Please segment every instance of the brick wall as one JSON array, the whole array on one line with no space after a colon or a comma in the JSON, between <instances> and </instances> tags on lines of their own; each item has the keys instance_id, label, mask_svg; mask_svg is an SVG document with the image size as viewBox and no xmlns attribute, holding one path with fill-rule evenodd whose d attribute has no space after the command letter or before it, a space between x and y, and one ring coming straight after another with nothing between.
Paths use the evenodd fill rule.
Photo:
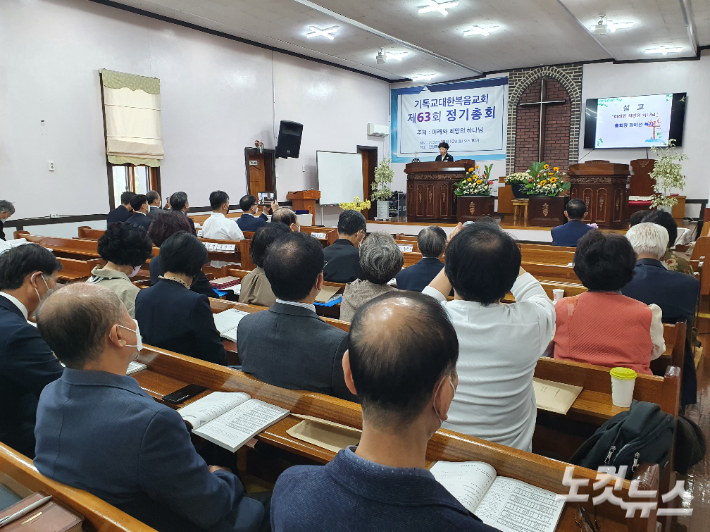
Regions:
<instances>
[{"instance_id":1,"label":"brick wall","mask_svg":"<svg viewBox=\"0 0 710 532\"><path fill-rule=\"evenodd\" d=\"M558 166L566 172L570 164L578 163L578 146L581 109L582 65L565 65L560 67L544 67L513 70L509 74L508 130L506 166L507 173L526 170L530 163L538 160L539 132L539 106L518 106L522 102L539 102L541 78L545 78L547 100L567 100L563 105L548 105L546 111L546 130L544 159L552 166Z\"/></svg>"}]
</instances>

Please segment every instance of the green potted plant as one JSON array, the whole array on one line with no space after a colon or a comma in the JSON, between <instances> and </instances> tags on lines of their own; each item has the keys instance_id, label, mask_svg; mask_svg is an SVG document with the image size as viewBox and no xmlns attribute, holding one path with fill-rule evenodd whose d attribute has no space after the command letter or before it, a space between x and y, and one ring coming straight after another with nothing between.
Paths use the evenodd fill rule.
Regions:
<instances>
[{"instance_id":1,"label":"green potted plant","mask_svg":"<svg viewBox=\"0 0 710 532\"><path fill-rule=\"evenodd\" d=\"M682 167L681 162L688 159L687 155L676 152L675 139L670 139L666 148L660 148L655 146L650 149L655 154L662 154L655 162L653 171L648 175L655 180L654 190L657 194L653 197L651 208L656 207L660 207L669 210L678 202L677 197L669 195L672 189L684 190L685 184L685 177L681 172Z\"/></svg>"},{"instance_id":2,"label":"green potted plant","mask_svg":"<svg viewBox=\"0 0 710 532\"><path fill-rule=\"evenodd\" d=\"M490 196L490 185L493 183L490 179L490 172L493 165L484 166L484 170L479 176L479 166L477 165L473 168L469 168L464 179L457 183L454 188L454 194L457 196Z\"/></svg>"},{"instance_id":3,"label":"green potted plant","mask_svg":"<svg viewBox=\"0 0 710 532\"><path fill-rule=\"evenodd\" d=\"M529 180L531 176L526 172L517 172L505 177L505 183L511 185L511 187L514 197L519 199L527 197L527 193L525 187Z\"/></svg>"},{"instance_id":4,"label":"green potted plant","mask_svg":"<svg viewBox=\"0 0 710 532\"><path fill-rule=\"evenodd\" d=\"M562 180L564 173L560 172L558 167L554 167L551 171L548 164L544 162L534 162L528 170L528 181L525 187L528 197L533 196L546 196L553 197L558 196L561 192L571 188L571 184Z\"/></svg>"},{"instance_id":5,"label":"green potted plant","mask_svg":"<svg viewBox=\"0 0 710 532\"><path fill-rule=\"evenodd\" d=\"M391 158L384 158L374 170L375 180L372 186L373 192L370 199L377 202L377 219L385 219L389 218L389 200L392 196L391 184L394 176L394 171L391 167Z\"/></svg>"}]
</instances>

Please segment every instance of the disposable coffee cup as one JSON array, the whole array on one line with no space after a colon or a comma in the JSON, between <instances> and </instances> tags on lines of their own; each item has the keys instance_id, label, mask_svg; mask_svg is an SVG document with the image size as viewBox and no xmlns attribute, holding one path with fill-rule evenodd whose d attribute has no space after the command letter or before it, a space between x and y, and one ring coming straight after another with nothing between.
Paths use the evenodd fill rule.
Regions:
<instances>
[{"instance_id":1,"label":"disposable coffee cup","mask_svg":"<svg viewBox=\"0 0 710 532\"><path fill-rule=\"evenodd\" d=\"M630 407L633 399L633 392L637 375L635 371L631 369L622 367L617 367L610 370L612 394L612 402L614 406L621 407Z\"/></svg>"},{"instance_id":2,"label":"disposable coffee cup","mask_svg":"<svg viewBox=\"0 0 710 532\"><path fill-rule=\"evenodd\" d=\"M557 302L558 301L564 297L564 289L553 289L553 302Z\"/></svg>"}]
</instances>

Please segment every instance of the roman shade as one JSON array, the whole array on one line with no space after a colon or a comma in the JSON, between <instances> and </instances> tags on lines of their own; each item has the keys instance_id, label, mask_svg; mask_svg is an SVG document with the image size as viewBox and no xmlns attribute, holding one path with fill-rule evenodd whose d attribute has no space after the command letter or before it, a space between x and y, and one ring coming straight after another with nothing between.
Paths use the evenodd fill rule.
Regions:
<instances>
[{"instance_id":1,"label":"roman shade","mask_svg":"<svg viewBox=\"0 0 710 532\"><path fill-rule=\"evenodd\" d=\"M161 123L160 92L160 79L147 77L101 69L101 74L106 132L106 145L108 161L113 164L124 164L145 165L155 167L160 166L160 161L164 156Z\"/></svg>"}]
</instances>

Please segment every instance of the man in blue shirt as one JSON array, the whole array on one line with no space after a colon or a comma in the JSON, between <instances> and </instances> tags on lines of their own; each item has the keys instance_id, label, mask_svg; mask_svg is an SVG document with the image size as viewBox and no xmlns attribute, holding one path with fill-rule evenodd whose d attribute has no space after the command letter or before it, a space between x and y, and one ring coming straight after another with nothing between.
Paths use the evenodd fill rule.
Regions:
<instances>
[{"instance_id":1,"label":"man in blue shirt","mask_svg":"<svg viewBox=\"0 0 710 532\"><path fill-rule=\"evenodd\" d=\"M153 400L126 371L130 362L143 347L138 327L114 292L100 285L77 283L63 288L48 298L41 308L38 320L39 331L66 368L61 378L45 388L40 398L37 415L35 465L42 474L70 486L86 490L161 532L178 532L208 529L214 532L259 531L269 514L261 502L245 496L244 488L236 476L227 470L206 464L193 447L188 430L180 415L174 410Z\"/></svg>"},{"instance_id":2,"label":"man in blue shirt","mask_svg":"<svg viewBox=\"0 0 710 532\"><path fill-rule=\"evenodd\" d=\"M568 222L551 230L552 240L552 246L559 246L576 247L578 240L593 228L582 221L587 210L587 205L582 199L573 199L568 202L564 213L568 220Z\"/></svg>"},{"instance_id":3,"label":"man in blue shirt","mask_svg":"<svg viewBox=\"0 0 710 532\"><path fill-rule=\"evenodd\" d=\"M295 466L283 473L277 481L272 501L272 529L276 532L309 532L313 530L345 530L352 532L379 530L417 532L465 530L479 532L493 531L465 508L425 469L427 442L445 420L457 386L456 365L459 347L456 333L443 307L428 296L415 293L391 292L370 301L358 310L351 325L349 347L343 359L345 382L352 393L358 396L362 403L363 431L359 445L342 451L326 466Z\"/></svg>"},{"instance_id":4,"label":"man in blue shirt","mask_svg":"<svg viewBox=\"0 0 710 532\"><path fill-rule=\"evenodd\" d=\"M415 264L402 270L396 277L397 288L401 290L406 290L420 292L434 279L444 266L440 259L446 247L447 239L447 235L441 227L435 226L430 226L421 230L418 235L417 240L418 248L422 255L422 259Z\"/></svg>"},{"instance_id":5,"label":"man in blue shirt","mask_svg":"<svg viewBox=\"0 0 710 532\"><path fill-rule=\"evenodd\" d=\"M241 198L239 204L244 214L236 221L242 231L255 231L266 224L268 222L268 218L266 214L266 206L262 209L262 213L258 216L257 215L259 208L257 200L253 195L246 195ZM272 201L271 206L272 212L278 209L278 204Z\"/></svg>"}]
</instances>

